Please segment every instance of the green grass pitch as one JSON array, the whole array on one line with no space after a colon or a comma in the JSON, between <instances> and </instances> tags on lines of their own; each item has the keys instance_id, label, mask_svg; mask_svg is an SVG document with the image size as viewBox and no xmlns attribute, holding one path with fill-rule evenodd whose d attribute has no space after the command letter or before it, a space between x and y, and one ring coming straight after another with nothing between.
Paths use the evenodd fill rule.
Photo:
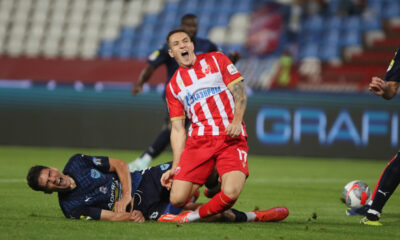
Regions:
<instances>
[{"instance_id":1,"label":"green grass pitch","mask_svg":"<svg viewBox=\"0 0 400 240\"><path fill-rule=\"evenodd\" d=\"M289 217L280 223L197 223L183 224L148 222L146 223L110 222L71 220L64 218L58 204L56 194L48 195L30 190L25 181L27 171L31 165L38 164L50 165L61 169L71 155L77 152L94 155L107 155L127 161L134 159L140 153L136 151L24 147L0 146L1 169L0 174L0 239L115 239L208 239L228 240L233 239L305 239L309 240L318 239L364 239L400 239L400 195L398 190L394 194L384 209L381 222L385 225L381 227L364 226L359 224L360 217L345 217L345 205L339 201L344 184L352 180L359 179L367 182L372 189L376 181L389 159L381 161L342 159L324 159L289 157L249 156L250 177L241 196L234 207L244 211L249 211L255 208L264 209L276 206L287 206L290 211ZM152 164L158 164L171 159L171 153L165 153ZM203 196L198 200L203 203L206 199Z\"/></svg>"}]
</instances>

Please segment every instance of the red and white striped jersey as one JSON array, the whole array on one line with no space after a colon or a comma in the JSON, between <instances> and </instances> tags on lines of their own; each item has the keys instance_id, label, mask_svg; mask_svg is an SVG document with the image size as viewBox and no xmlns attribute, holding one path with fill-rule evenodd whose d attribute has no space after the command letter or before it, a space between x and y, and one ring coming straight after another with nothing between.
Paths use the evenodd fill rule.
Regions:
<instances>
[{"instance_id":1,"label":"red and white striped jersey","mask_svg":"<svg viewBox=\"0 0 400 240\"><path fill-rule=\"evenodd\" d=\"M191 125L188 131L188 136L221 135L226 135L225 130L228 125L232 122L234 113L235 105L233 97L228 86L244 79L243 78L231 61L223 53L217 52L211 52L197 55L196 61L191 68L179 67L170 81L166 88L166 95L171 121L187 117L191 120ZM247 136L244 123L242 123L242 135Z\"/></svg>"}]
</instances>

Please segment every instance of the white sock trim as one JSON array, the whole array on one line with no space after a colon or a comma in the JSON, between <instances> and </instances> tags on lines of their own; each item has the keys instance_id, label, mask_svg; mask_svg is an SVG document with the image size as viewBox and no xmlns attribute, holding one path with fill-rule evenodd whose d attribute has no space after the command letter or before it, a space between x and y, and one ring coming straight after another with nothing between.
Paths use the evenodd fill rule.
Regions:
<instances>
[{"instance_id":1,"label":"white sock trim","mask_svg":"<svg viewBox=\"0 0 400 240\"><path fill-rule=\"evenodd\" d=\"M256 214L253 212L247 212L245 213L247 217L247 221L249 222L255 220L256 218Z\"/></svg>"},{"instance_id":2,"label":"white sock trim","mask_svg":"<svg viewBox=\"0 0 400 240\"><path fill-rule=\"evenodd\" d=\"M195 211L194 211L188 214L187 217L189 222L192 222L200 219L199 211L197 210Z\"/></svg>"}]
</instances>

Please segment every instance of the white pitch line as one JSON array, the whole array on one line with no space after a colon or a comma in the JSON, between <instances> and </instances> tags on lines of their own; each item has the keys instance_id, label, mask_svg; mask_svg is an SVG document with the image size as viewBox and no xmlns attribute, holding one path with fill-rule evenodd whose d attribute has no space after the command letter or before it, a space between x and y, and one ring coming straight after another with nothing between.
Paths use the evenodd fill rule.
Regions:
<instances>
[{"instance_id":1,"label":"white pitch line","mask_svg":"<svg viewBox=\"0 0 400 240\"><path fill-rule=\"evenodd\" d=\"M26 179L0 179L0 183L15 183L26 182Z\"/></svg>"}]
</instances>

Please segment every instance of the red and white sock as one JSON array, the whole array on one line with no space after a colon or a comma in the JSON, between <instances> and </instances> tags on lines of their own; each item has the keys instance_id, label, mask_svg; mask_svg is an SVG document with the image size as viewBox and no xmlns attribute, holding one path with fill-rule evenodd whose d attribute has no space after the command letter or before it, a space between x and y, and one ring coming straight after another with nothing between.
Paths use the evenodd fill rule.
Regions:
<instances>
[{"instance_id":1,"label":"red and white sock","mask_svg":"<svg viewBox=\"0 0 400 240\"><path fill-rule=\"evenodd\" d=\"M198 210L191 213L187 216L189 222L199 220L197 219L203 218L214 215L218 213L220 213L232 207L236 201L236 199L232 199L225 194L225 193L221 191L217 194L208 202L200 207Z\"/></svg>"}]
</instances>

